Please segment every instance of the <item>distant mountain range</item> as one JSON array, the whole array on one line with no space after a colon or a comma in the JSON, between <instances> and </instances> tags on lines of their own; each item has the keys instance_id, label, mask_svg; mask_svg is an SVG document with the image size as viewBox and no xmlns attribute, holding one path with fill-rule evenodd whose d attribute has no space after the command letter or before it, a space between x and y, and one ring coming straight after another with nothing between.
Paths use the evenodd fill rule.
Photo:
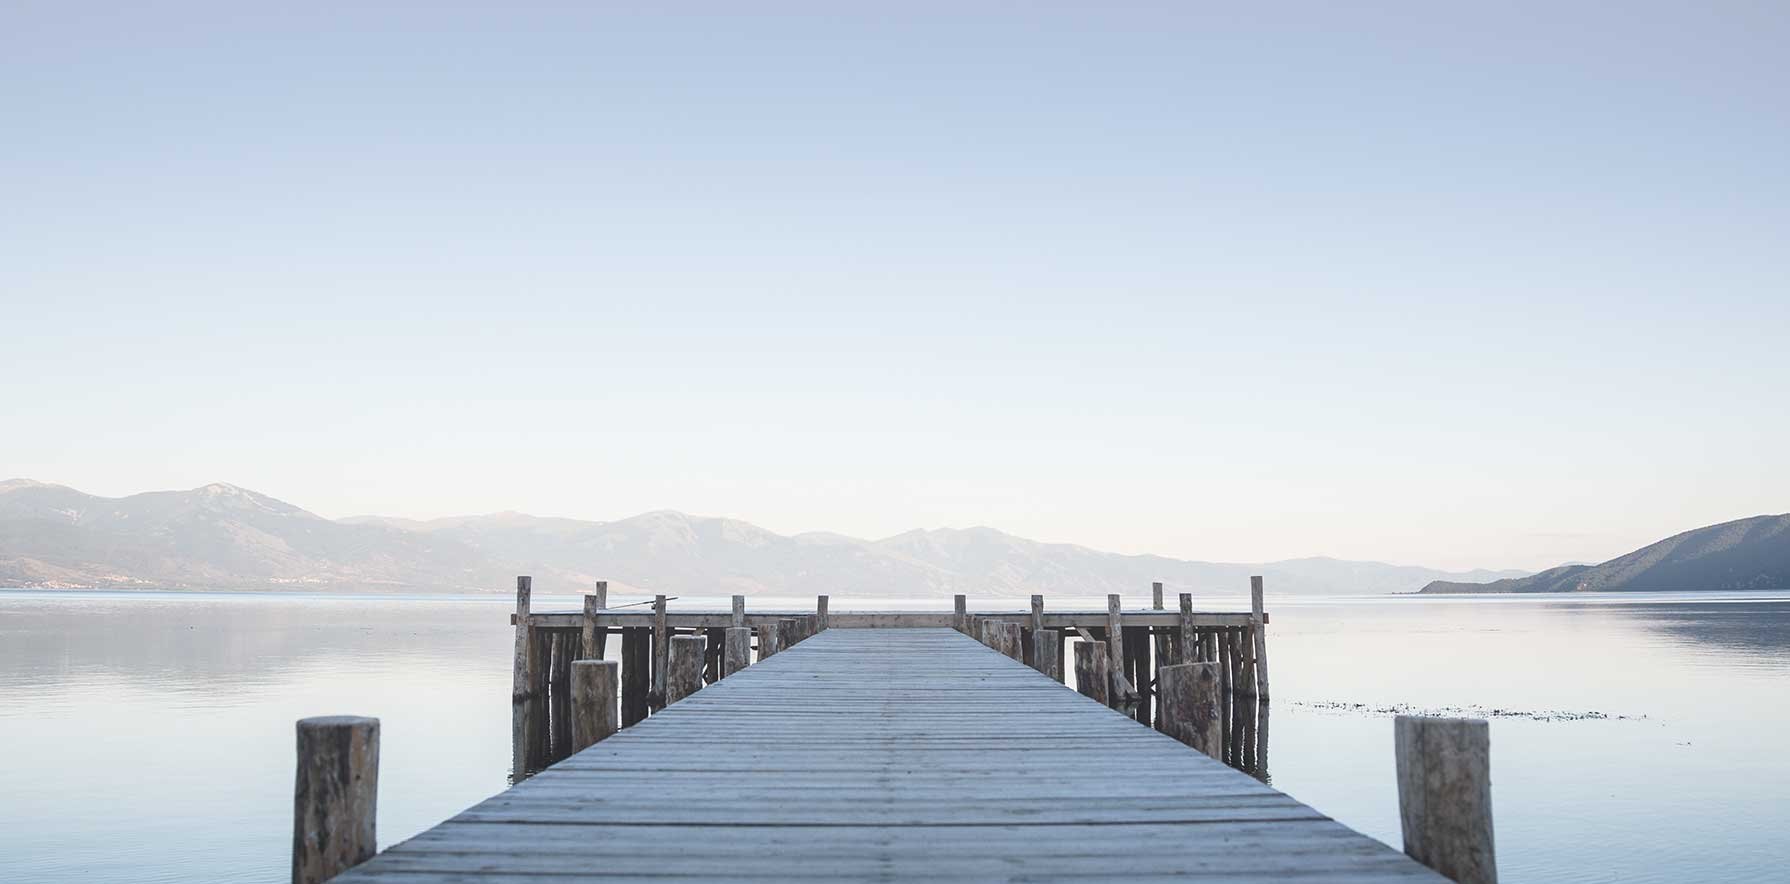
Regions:
<instances>
[{"instance_id":1,"label":"distant mountain range","mask_svg":"<svg viewBox=\"0 0 1790 884\"><path fill-rule=\"evenodd\" d=\"M1690 530L1597 565L1572 564L1521 577L1501 579L1490 582L1437 580L1424 587L1422 593L1516 593L1604 591L1722 591L1790 588L1790 514L1758 516Z\"/></svg>"},{"instance_id":2,"label":"distant mountain range","mask_svg":"<svg viewBox=\"0 0 1790 884\"><path fill-rule=\"evenodd\" d=\"M604 578L614 590L676 594L937 598L948 594L1094 596L1118 591L1134 597L1159 580L1172 592L1245 594L1250 574L1263 574L1273 594L1371 594L1413 591L1436 579L1487 580L1523 576L1521 571L1451 573L1425 568L1319 558L1252 564L1192 562L1152 555L1123 555L1014 537L989 528L916 530L873 542L824 532L782 536L742 521L658 511L606 523L508 513L418 521L378 517L329 520L260 493L225 484L108 499L29 479L0 482L0 586L71 588L299 589L341 591L510 592L515 574L532 574L538 592L577 592Z\"/></svg>"}]
</instances>

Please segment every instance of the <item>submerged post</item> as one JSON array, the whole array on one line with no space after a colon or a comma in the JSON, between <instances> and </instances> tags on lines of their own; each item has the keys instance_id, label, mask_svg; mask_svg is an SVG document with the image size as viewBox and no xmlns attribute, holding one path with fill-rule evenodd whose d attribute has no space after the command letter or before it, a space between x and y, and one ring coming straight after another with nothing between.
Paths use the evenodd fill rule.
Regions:
<instances>
[{"instance_id":1,"label":"submerged post","mask_svg":"<svg viewBox=\"0 0 1790 884\"><path fill-rule=\"evenodd\" d=\"M1395 719L1396 765L1404 851L1409 856L1459 884L1495 884L1496 878L1489 770L1489 728L1485 720L1400 716Z\"/></svg>"},{"instance_id":2,"label":"submerged post","mask_svg":"<svg viewBox=\"0 0 1790 884\"><path fill-rule=\"evenodd\" d=\"M722 677L729 676L748 666L750 662L752 630L744 626L734 626L725 630Z\"/></svg>"},{"instance_id":3,"label":"submerged post","mask_svg":"<svg viewBox=\"0 0 1790 884\"><path fill-rule=\"evenodd\" d=\"M666 681L666 706L691 695L702 687L701 675L707 639L702 636L680 636L672 637Z\"/></svg>"},{"instance_id":4,"label":"submerged post","mask_svg":"<svg viewBox=\"0 0 1790 884\"><path fill-rule=\"evenodd\" d=\"M966 596L958 593L954 598L954 628L963 633L969 634Z\"/></svg>"},{"instance_id":5,"label":"submerged post","mask_svg":"<svg viewBox=\"0 0 1790 884\"><path fill-rule=\"evenodd\" d=\"M573 661L571 669L572 751L579 751L616 733L620 727L619 697L620 693L620 664L616 661L584 659Z\"/></svg>"},{"instance_id":6,"label":"submerged post","mask_svg":"<svg viewBox=\"0 0 1790 884\"><path fill-rule=\"evenodd\" d=\"M1111 705L1109 701L1110 682L1108 672L1109 658L1105 642L1084 640L1075 645L1075 668L1078 692L1104 705Z\"/></svg>"},{"instance_id":7,"label":"submerged post","mask_svg":"<svg viewBox=\"0 0 1790 884\"><path fill-rule=\"evenodd\" d=\"M523 700L532 694L532 669L534 657L530 621L532 579L528 576L518 576L516 580L515 645L513 668L513 700Z\"/></svg>"},{"instance_id":8,"label":"submerged post","mask_svg":"<svg viewBox=\"0 0 1790 884\"><path fill-rule=\"evenodd\" d=\"M1223 760L1224 752L1218 667L1216 663L1186 663L1161 667L1159 671L1163 732L1216 759Z\"/></svg>"},{"instance_id":9,"label":"submerged post","mask_svg":"<svg viewBox=\"0 0 1790 884\"><path fill-rule=\"evenodd\" d=\"M379 740L379 719L351 716L305 718L297 722L297 758L291 874L292 884L319 884L371 858L376 852L376 810Z\"/></svg>"}]
</instances>

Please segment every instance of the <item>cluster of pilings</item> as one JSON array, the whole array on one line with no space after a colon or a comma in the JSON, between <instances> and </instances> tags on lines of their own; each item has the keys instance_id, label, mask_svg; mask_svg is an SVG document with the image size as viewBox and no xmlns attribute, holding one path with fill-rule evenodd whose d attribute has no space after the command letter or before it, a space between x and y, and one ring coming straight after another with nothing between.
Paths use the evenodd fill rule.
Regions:
<instances>
[{"instance_id":1,"label":"cluster of pilings","mask_svg":"<svg viewBox=\"0 0 1790 884\"><path fill-rule=\"evenodd\" d=\"M527 575L517 577L512 706L512 782L516 782L584 747L572 732L577 716L572 702L576 691L573 675L577 660L606 660L611 635L620 637L619 660L612 660L619 697L619 727L629 727L706 684L710 684L757 659L765 659L827 628L828 595L818 596L815 613L782 616L748 625L744 596L732 596L732 625L681 627L670 621L665 594L654 596L650 625L613 627L601 625L600 612L608 612L608 582L596 582L595 591L585 596L583 615L568 623L565 617L536 615L531 611L532 581Z\"/></svg>"},{"instance_id":2,"label":"cluster of pilings","mask_svg":"<svg viewBox=\"0 0 1790 884\"><path fill-rule=\"evenodd\" d=\"M1263 579L1251 577L1251 613L1242 624L1215 623L1194 613L1192 593L1179 594L1179 622L1163 625L1160 618L1125 613L1120 594L1111 594L1103 623L1059 629L1047 628L1044 596L1032 595L1030 617L1020 620L968 612L966 596L955 596L955 628L1067 685L1072 671L1076 688L1083 694L1135 718L1139 722L1178 737L1230 765L1268 782L1267 752L1269 701ZM1152 584L1152 612L1164 610L1163 584ZM1178 716L1197 717L1197 737ZM1072 670L1068 664L1068 645L1076 639ZM1211 685L1211 699L1204 699L1204 685Z\"/></svg>"}]
</instances>

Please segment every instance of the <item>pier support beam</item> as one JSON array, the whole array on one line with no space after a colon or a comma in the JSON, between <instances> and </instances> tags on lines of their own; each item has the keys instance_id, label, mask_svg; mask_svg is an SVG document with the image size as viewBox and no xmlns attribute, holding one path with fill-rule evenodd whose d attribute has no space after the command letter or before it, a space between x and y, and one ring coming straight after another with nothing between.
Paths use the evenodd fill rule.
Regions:
<instances>
[{"instance_id":1,"label":"pier support beam","mask_svg":"<svg viewBox=\"0 0 1790 884\"><path fill-rule=\"evenodd\" d=\"M969 634L967 607L967 600L964 594L956 594L954 598L953 628L960 632Z\"/></svg>"},{"instance_id":2,"label":"pier support beam","mask_svg":"<svg viewBox=\"0 0 1790 884\"><path fill-rule=\"evenodd\" d=\"M1064 678L1060 668L1060 651L1059 631L1054 629L1038 629L1031 632L1033 666L1042 673L1061 682Z\"/></svg>"},{"instance_id":3,"label":"pier support beam","mask_svg":"<svg viewBox=\"0 0 1790 884\"><path fill-rule=\"evenodd\" d=\"M706 638L702 636L680 636L672 637L666 680L666 706L674 703L699 690L702 685L702 669L706 646Z\"/></svg>"},{"instance_id":4,"label":"pier support beam","mask_svg":"<svg viewBox=\"0 0 1790 884\"><path fill-rule=\"evenodd\" d=\"M667 623L667 597L663 595L656 595L653 607L654 615L654 623L652 629L652 672L651 693L653 708L662 708L666 703L665 695L671 633Z\"/></svg>"},{"instance_id":5,"label":"pier support beam","mask_svg":"<svg viewBox=\"0 0 1790 884\"><path fill-rule=\"evenodd\" d=\"M1395 720L1396 764L1404 853L1459 884L1497 884L1489 771L1489 728L1485 720L1398 716Z\"/></svg>"},{"instance_id":6,"label":"pier support beam","mask_svg":"<svg viewBox=\"0 0 1790 884\"><path fill-rule=\"evenodd\" d=\"M631 726L646 718L650 708L649 697L651 686L650 671L651 667L650 656L651 630L645 627L629 627L623 629L622 648L623 680L622 703L622 727Z\"/></svg>"},{"instance_id":7,"label":"pier support beam","mask_svg":"<svg viewBox=\"0 0 1790 884\"><path fill-rule=\"evenodd\" d=\"M291 874L292 884L319 884L371 858L376 852L376 809L379 744L379 721L375 718L344 716L306 718L297 722L297 758Z\"/></svg>"},{"instance_id":8,"label":"pier support beam","mask_svg":"<svg viewBox=\"0 0 1790 884\"><path fill-rule=\"evenodd\" d=\"M1161 667L1158 672L1163 732L1215 759L1223 760L1224 752L1219 672L1217 665L1212 663L1187 663Z\"/></svg>"},{"instance_id":9,"label":"pier support beam","mask_svg":"<svg viewBox=\"0 0 1790 884\"><path fill-rule=\"evenodd\" d=\"M828 612L829 600L829 596L825 595L819 595L817 599L816 631L823 631L829 628L829 617Z\"/></svg>"},{"instance_id":10,"label":"pier support beam","mask_svg":"<svg viewBox=\"0 0 1790 884\"><path fill-rule=\"evenodd\" d=\"M1251 576L1251 596L1252 602L1250 631L1253 644L1253 654L1255 665L1253 683L1256 694L1261 701L1267 701L1269 697L1269 688L1265 632L1264 590L1262 576Z\"/></svg>"},{"instance_id":11,"label":"pier support beam","mask_svg":"<svg viewBox=\"0 0 1790 884\"><path fill-rule=\"evenodd\" d=\"M757 628L759 647L759 661L762 662L777 653L779 649L779 638L781 633L780 622L769 622L760 624Z\"/></svg>"},{"instance_id":12,"label":"pier support beam","mask_svg":"<svg viewBox=\"0 0 1790 884\"><path fill-rule=\"evenodd\" d=\"M596 581L594 593L585 595L582 628L582 659L601 659L605 657L607 629L598 627L596 623L597 611L607 608L607 581Z\"/></svg>"},{"instance_id":13,"label":"pier support beam","mask_svg":"<svg viewBox=\"0 0 1790 884\"><path fill-rule=\"evenodd\" d=\"M616 733L620 726L619 698L620 694L620 664L615 661L585 659L572 662L571 682L572 752L580 751Z\"/></svg>"},{"instance_id":14,"label":"pier support beam","mask_svg":"<svg viewBox=\"0 0 1790 884\"><path fill-rule=\"evenodd\" d=\"M513 700L520 700L531 697L533 688L533 670L536 654L532 644L530 617L531 609L532 579L528 576L517 576L516 581L515 648L513 666Z\"/></svg>"}]
</instances>

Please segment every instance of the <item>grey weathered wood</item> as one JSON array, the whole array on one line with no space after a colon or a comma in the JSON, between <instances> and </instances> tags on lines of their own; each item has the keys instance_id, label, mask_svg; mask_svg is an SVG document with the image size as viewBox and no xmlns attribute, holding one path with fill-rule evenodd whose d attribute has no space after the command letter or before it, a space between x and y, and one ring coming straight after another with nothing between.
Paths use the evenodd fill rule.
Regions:
<instances>
[{"instance_id":1,"label":"grey weathered wood","mask_svg":"<svg viewBox=\"0 0 1790 884\"><path fill-rule=\"evenodd\" d=\"M601 659L601 654L598 649L598 637L605 632L597 626L597 611L601 608L594 594L586 594L583 599L584 619L581 630L579 659Z\"/></svg>"},{"instance_id":2,"label":"grey weathered wood","mask_svg":"<svg viewBox=\"0 0 1790 884\"><path fill-rule=\"evenodd\" d=\"M1022 627L1018 623L1001 620L985 620L982 624L983 635L982 642L999 653L1023 662L1024 653L1020 635Z\"/></svg>"},{"instance_id":3,"label":"grey weathered wood","mask_svg":"<svg viewBox=\"0 0 1790 884\"><path fill-rule=\"evenodd\" d=\"M829 628L948 628L953 626L955 612L910 610L896 611L853 611L830 611ZM730 610L667 612L668 623L673 629L722 628L733 625ZM1105 627L1108 613L1103 611L1051 610L1046 612L1044 627L1062 629ZM604 609L599 615L599 625L611 629L633 626L651 626L655 615L647 608ZM1133 626L1174 627L1180 624L1179 612L1144 609L1124 611L1125 624ZM1248 625L1252 615L1248 612L1207 612L1195 611L1196 626L1239 627ZM537 612L531 615L536 627L578 629L582 624L582 612ZM806 611L750 611L745 617L749 626L799 615ZM1026 610L965 613L971 619L978 617L1024 621L1030 614ZM1272 623L1271 615L1265 615L1265 622Z\"/></svg>"},{"instance_id":4,"label":"grey weathered wood","mask_svg":"<svg viewBox=\"0 0 1790 884\"><path fill-rule=\"evenodd\" d=\"M817 599L816 622L816 631L823 631L829 628L828 617L829 596L825 595L819 595Z\"/></svg>"},{"instance_id":5,"label":"grey weathered wood","mask_svg":"<svg viewBox=\"0 0 1790 884\"><path fill-rule=\"evenodd\" d=\"M779 649L779 640L781 633L781 628L778 622L762 623L757 626L759 649L759 660L762 661L769 658L777 653Z\"/></svg>"},{"instance_id":6,"label":"grey weathered wood","mask_svg":"<svg viewBox=\"0 0 1790 884\"><path fill-rule=\"evenodd\" d=\"M1251 576L1252 609L1251 614L1251 631L1253 636L1255 664L1254 684L1258 697L1264 701L1269 699L1269 688L1265 631L1266 615L1264 604L1263 578L1259 576Z\"/></svg>"},{"instance_id":7,"label":"grey weathered wood","mask_svg":"<svg viewBox=\"0 0 1790 884\"><path fill-rule=\"evenodd\" d=\"M1104 705L1110 705L1110 679L1108 675L1109 657L1105 642L1084 640L1075 646L1075 666L1078 691Z\"/></svg>"},{"instance_id":8,"label":"grey weathered wood","mask_svg":"<svg viewBox=\"0 0 1790 884\"><path fill-rule=\"evenodd\" d=\"M666 685L666 705L674 703L694 693L702 687L701 670L706 648L706 638L702 636L680 636L672 636Z\"/></svg>"},{"instance_id":9,"label":"grey weathered wood","mask_svg":"<svg viewBox=\"0 0 1790 884\"><path fill-rule=\"evenodd\" d=\"M1220 682L1217 663L1186 663L1160 667L1159 672L1159 687L1162 704L1163 732L1216 759L1222 760L1224 754Z\"/></svg>"},{"instance_id":10,"label":"grey weathered wood","mask_svg":"<svg viewBox=\"0 0 1790 884\"><path fill-rule=\"evenodd\" d=\"M1056 630L1040 629L1031 632L1033 647L1032 659L1034 668L1055 680L1062 681L1062 673L1060 669L1059 642L1060 633Z\"/></svg>"},{"instance_id":11,"label":"grey weathered wood","mask_svg":"<svg viewBox=\"0 0 1790 884\"><path fill-rule=\"evenodd\" d=\"M1033 594L1031 598L1031 615L1029 627L1034 633L1044 629L1044 596L1039 594Z\"/></svg>"},{"instance_id":12,"label":"grey weathered wood","mask_svg":"<svg viewBox=\"0 0 1790 884\"><path fill-rule=\"evenodd\" d=\"M575 753L616 733L620 728L620 664L616 661L584 659L573 662L571 674L571 690L572 746Z\"/></svg>"},{"instance_id":13,"label":"grey weathered wood","mask_svg":"<svg viewBox=\"0 0 1790 884\"><path fill-rule=\"evenodd\" d=\"M652 655L652 687L653 705L657 708L666 704L665 694L669 657L671 632L667 617L667 597L661 594L655 596L653 607Z\"/></svg>"},{"instance_id":14,"label":"grey weathered wood","mask_svg":"<svg viewBox=\"0 0 1790 884\"><path fill-rule=\"evenodd\" d=\"M1127 661L1124 652L1123 619L1121 597L1117 594L1108 594L1107 630L1108 670L1109 677L1117 677L1109 693L1109 705L1117 708L1124 704L1130 685L1120 683L1125 681L1124 674Z\"/></svg>"},{"instance_id":15,"label":"grey weathered wood","mask_svg":"<svg viewBox=\"0 0 1790 884\"><path fill-rule=\"evenodd\" d=\"M1201 662L1199 637L1193 624L1192 605L1192 593L1181 593L1179 597L1181 621L1178 626L1177 663Z\"/></svg>"},{"instance_id":16,"label":"grey weathered wood","mask_svg":"<svg viewBox=\"0 0 1790 884\"><path fill-rule=\"evenodd\" d=\"M800 640L801 622L795 618L785 618L777 622L777 650L781 652L794 647Z\"/></svg>"},{"instance_id":17,"label":"grey weathered wood","mask_svg":"<svg viewBox=\"0 0 1790 884\"><path fill-rule=\"evenodd\" d=\"M1395 719L1396 764L1404 853L1459 884L1493 884L1497 881L1489 772L1489 727L1485 720L1400 716Z\"/></svg>"},{"instance_id":18,"label":"grey weathered wood","mask_svg":"<svg viewBox=\"0 0 1790 884\"><path fill-rule=\"evenodd\" d=\"M601 659L606 658L606 651L608 630L596 625L587 607L585 624L587 640L584 644L584 653L588 658ZM595 581L592 597L595 601L595 606L598 611L607 607L608 593L608 581Z\"/></svg>"},{"instance_id":19,"label":"grey weathered wood","mask_svg":"<svg viewBox=\"0 0 1790 884\"><path fill-rule=\"evenodd\" d=\"M724 649L724 657L722 673L723 677L730 676L750 665L752 636L752 630L746 626L729 627L725 632Z\"/></svg>"},{"instance_id":20,"label":"grey weathered wood","mask_svg":"<svg viewBox=\"0 0 1790 884\"><path fill-rule=\"evenodd\" d=\"M518 700L531 696L534 680L533 666L536 654L531 642L531 609L532 579L528 576L517 576L516 581L515 646L513 669L513 698Z\"/></svg>"},{"instance_id":21,"label":"grey weathered wood","mask_svg":"<svg viewBox=\"0 0 1790 884\"><path fill-rule=\"evenodd\" d=\"M969 633L966 596L962 594L955 594L954 599L954 606L952 627L960 632Z\"/></svg>"},{"instance_id":22,"label":"grey weathered wood","mask_svg":"<svg viewBox=\"0 0 1790 884\"><path fill-rule=\"evenodd\" d=\"M1153 653L1154 666L1159 667L1175 661L1170 659L1169 650L1171 643L1171 630L1152 628L1153 638ZM1164 610L1165 600L1162 582L1152 582L1152 609L1159 611Z\"/></svg>"},{"instance_id":23,"label":"grey weathered wood","mask_svg":"<svg viewBox=\"0 0 1790 884\"><path fill-rule=\"evenodd\" d=\"M745 595L732 595L732 609L730 627L742 627L747 626L745 609L746 599Z\"/></svg>"},{"instance_id":24,"label":"grey weathered wood","mask_svg":"<svg viewBox=\"0 0 1790 884\"><path fill-rule=\"evenodd\" d=\"M295 884L323 882L373 857L376 851L376 809L379 750L379 721L375 718L346 716L304 718L296 723L297 769L295 787L291 880Z\"/></svg>"}]
</instances>

